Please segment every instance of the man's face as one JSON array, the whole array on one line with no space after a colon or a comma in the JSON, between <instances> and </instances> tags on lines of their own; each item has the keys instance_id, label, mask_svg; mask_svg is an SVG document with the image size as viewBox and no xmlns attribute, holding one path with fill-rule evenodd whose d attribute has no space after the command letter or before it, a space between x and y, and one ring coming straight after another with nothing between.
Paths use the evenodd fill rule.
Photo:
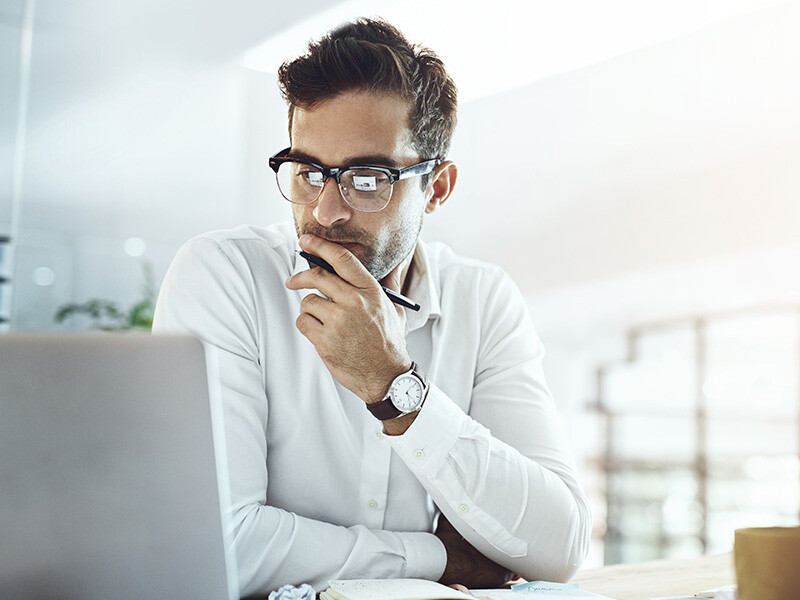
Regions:
<instances>
[{"instance_id":1,"label":"man's face","mask_svg":"<svg viewBox=\"0 0 800 600\"><path fill-rule=\"evenodd\" d=\"M348 92L339 95L308 110L294 108L291 133L292 152L304 155L314 162L329 167L366 165L402 168L418 163L421 159L414 151L408 122L409 102L395 96ZM415 177L394 183L391 199L387 207L378 212L368 213L356 211L345 202L333 177L327 181L319 198L311 205L291 205L298 236L307 233L339 243L349 249L379 281L412 252L421 228L427 193L421 189L419 178Z\"/></svg>"}]
</instances>

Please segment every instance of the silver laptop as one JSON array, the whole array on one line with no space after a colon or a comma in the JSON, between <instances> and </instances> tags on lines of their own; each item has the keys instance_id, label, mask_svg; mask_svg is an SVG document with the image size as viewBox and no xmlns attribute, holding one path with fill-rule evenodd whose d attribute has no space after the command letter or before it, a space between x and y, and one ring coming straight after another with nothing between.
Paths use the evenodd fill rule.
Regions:
<instances>
[{"instance_id":1,"label":"silver laptop","mask_svg":"<svg viewBox=\"0 0 800 600\"><path fill-rule=\"evenodd\" d=\"M201 343L188 337L117 334L0 334L0 597L4 600L92 600L109 599L230 600L239 596L234 561L225 533L221 507L226 506L228 488L220 409L213 367L207 368L207 354Z\"/></svg>"}]
</instances>

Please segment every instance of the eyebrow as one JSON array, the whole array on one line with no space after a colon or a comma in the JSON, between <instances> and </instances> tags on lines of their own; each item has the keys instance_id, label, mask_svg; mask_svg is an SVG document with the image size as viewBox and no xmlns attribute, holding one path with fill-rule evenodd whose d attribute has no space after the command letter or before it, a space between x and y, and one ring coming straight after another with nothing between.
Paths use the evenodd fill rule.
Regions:
<instances>
[{"instance_id":1,"label":"eyebrow","mask_svg":"<svg viewBox=\"0 0 800 600\"><path fill-rule=\"evenodd\" d=\"M361 155L346 158L341 167L356 166L380 166L398 169L401 168L393 159L386 155L382 154L371 154L369 155ZM287 156L304 162L308 162L326 166L319 158L301 151L291 150L287 154Z\"/></svg>"}]
</instances>

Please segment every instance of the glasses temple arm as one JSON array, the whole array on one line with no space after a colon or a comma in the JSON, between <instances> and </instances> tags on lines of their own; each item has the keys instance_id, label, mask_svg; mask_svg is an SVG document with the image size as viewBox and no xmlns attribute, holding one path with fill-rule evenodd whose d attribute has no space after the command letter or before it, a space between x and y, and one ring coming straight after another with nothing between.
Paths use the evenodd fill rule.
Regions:
<instances>
[{"instance_id":1,"label":"glasses temple arm","mask_svg":"<svg viewBox=\"0 0 800 600\"><path fill-rule=\"evenodd\" d=\"M438 158L422 162L399 171L398 179L404 179L415 176L428 174L435 169L439 162Z\"/></svg>"}]
</instances>

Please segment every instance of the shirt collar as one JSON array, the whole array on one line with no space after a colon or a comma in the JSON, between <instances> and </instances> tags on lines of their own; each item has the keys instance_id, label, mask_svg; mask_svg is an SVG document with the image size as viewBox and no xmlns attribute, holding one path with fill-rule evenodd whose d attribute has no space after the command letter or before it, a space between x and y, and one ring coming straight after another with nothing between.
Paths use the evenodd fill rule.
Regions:
<instances>
[{"instance_id":1,"label":"shirt collar","mask_svg":"<svg viewBox=\"0 0 800 600\"><path fill-rule=\"evenodd\" d=\"M438 318L441 314L441 308L437 282L435 278L435 269L431 268L423 240L418 240L414 251L414 255L412 259L411 280L407 288L407 296L422 306L419 311L406 310L406 326L407 332L423 327L430 318ZM296 274L309 268L307 261L299 255L300 247L296 241L293 261L292 275Z\"/></svg>"},{"instance_id":2,"label":"shirt collar","mask_svg":"<svg viewBox=\"0 0 800 600\"><path fill-rule=\"evenodd\" d=\"M295 238L295 247L293 255L293 263L292 270L291 274L294 275L302 271L306 270L311 267L306 260L299 255L300 249L299 242Z\"/></svg>"},{"instance_id":3,"label":"shirt collar","mask_svg":"<svg viewBox=\"0 0 800 600\"><path fill-rule=\"evenodd\" d=\"M431 266L424 242L420 238L416 245L412 262L411 281L407 288L407 296L422 306L419 311L406 310L407 322L407 332L423 327L430 318L438 318L441 314L441 308L437 282L435 278L436 271Z\"/></svg>"}]
</instances>

